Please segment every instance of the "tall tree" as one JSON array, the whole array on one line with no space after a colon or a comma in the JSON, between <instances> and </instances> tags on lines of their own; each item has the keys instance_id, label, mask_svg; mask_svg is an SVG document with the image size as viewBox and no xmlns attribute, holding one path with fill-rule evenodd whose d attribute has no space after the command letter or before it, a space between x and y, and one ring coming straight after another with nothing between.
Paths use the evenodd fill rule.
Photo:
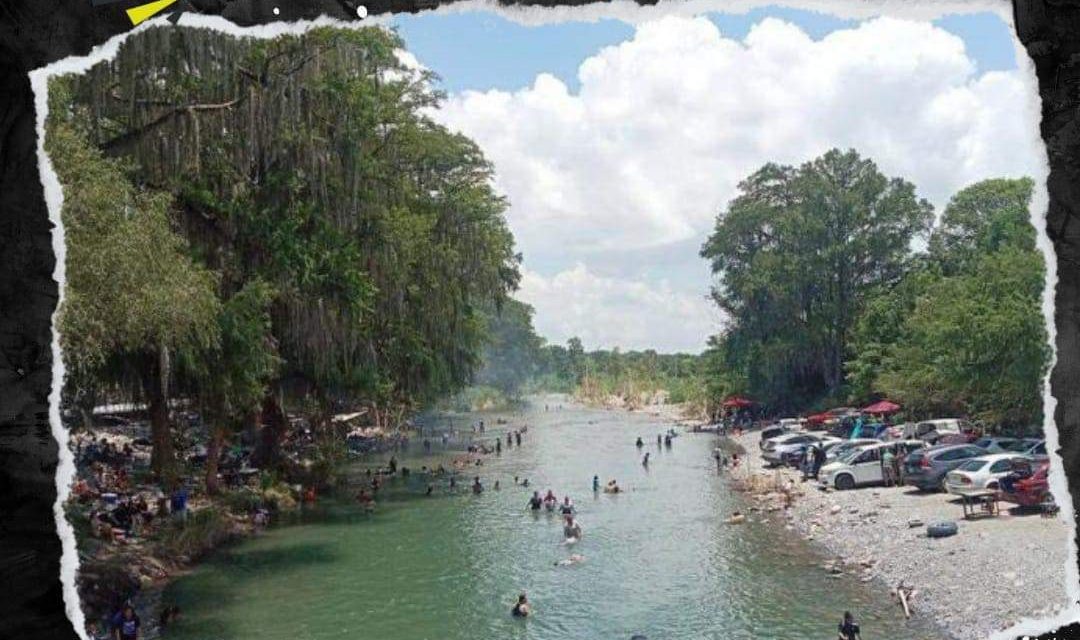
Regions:
<instances>
[{"instance_id":1,"label":"tall tree","mask_svg":"<svg viewBox=\"0 0 1080 640\"><path fill-rule=\"evenodd\" d=\"M723 339L728 366L744 372L750 392L778 409L841 393L845 382L843 364L848 357L851 331L867 293L902 277L912 241L928 232L933 210L927 201L918 198L911 182L884 176L872 162L851 151L833 150L797 168L768 164L739 184L740 193L720 216L702 251L717 278L712 297L731 320Z\"/></svg>"},{"instance_id":2,"label":"tall tree","mask_svg":"<svg viewBox=\"0 0 1080 640\"><path fill-rule=\"evenodd\" d=\"M212 349L218 344L220 305L215 293L216 276L187 257L187 242L172 229L169 216L170 197L133 186L120 162L105 158L67 118L71 115L59 109L51 113L46 148L64 188L63 218L67 248L65 298L59 314L60 334L69 387L124 387L147 400L152 432L152 468L162 479L171 480L174 458L168 408L172 361L179 355ZM67 89L61 82L55 90L61 93Z\"/></svg>"}]
</instances>

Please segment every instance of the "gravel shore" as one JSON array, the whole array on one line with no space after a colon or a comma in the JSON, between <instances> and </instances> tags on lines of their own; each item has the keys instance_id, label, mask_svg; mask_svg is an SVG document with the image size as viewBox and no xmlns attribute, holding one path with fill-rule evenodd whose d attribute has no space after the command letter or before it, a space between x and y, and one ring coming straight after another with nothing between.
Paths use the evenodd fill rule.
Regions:
<instances>
[{"instance_id":1,"label":"gravel shore","mask_svg":"<svg viewBox=\"0 0 1080 640\"><path fill-rule=\"evenodd\" d=\"M945 493L920 493L910 487L867 487L848 491L820 490L815 481L801 482L799 473L793 469L773 470L763 468L759 446L760 433L752 432L733 438L748 451L743 464L730 475L753 495L759 512L772 514L812 543L821 545L838 559L831 572L880 588L884 599L901 583L914 589L913 614L934 622L958 640L982 639L1025 618L1048 618L1068 606L1065 583L1065 568L1069 530L1064 520L1011 510L1004 502L999 517L964 520L959 500ZM937 539L927 538L925 524L945 520L957 522L959 534ZM773 490L793 482L791 505L783 510L784 494ZM922 521L924 526L908 527L912 520Z\"/></svg>"}]
</instances>

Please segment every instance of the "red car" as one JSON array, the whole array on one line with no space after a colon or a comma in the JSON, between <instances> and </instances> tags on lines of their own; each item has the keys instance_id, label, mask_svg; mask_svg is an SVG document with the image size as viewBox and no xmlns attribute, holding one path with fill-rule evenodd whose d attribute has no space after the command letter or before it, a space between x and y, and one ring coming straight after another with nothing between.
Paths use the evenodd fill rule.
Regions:
<instances>
[{"instance_id":1,"label":"red car","mask_svg":"<svg viewBox=\"0 0 1080 640\"><path fill-rule=\"evenodd\" d=\"M1048 477L1049 461L1039 461L1029 466L1030 474L1022 468L1018 470L1023 477L1017 478L1013 473L1002 479L999 494L999 498L1004 501L1014 503L1023 507L1033 507L1041 504L1051 497L1048 484Z\"/></svg>"}]
</instances>

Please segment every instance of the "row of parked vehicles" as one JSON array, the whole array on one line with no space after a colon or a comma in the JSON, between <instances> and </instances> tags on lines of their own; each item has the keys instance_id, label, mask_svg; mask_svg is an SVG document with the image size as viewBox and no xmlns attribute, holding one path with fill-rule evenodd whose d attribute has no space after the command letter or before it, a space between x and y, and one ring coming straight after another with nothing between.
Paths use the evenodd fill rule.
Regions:
<instances>
[{"instance_id":1,"label":"row of parked vehicles","mask_svg":"<svg viewBox=\"0 0 1080 640\"><path fill-rule=\"evenodd\" d=\"M795 419L786 419L762 430L760 446L765 465L801 467L815 445L825 451L825 459L817 474L819 484L840 490L847 490L860 486L882 484L890 480L926 491L945 491L956 494L981 490L997 490L1001 499L1024 506L1034 506L1050 499L1047 474L1049 465L1045 439L981 436L963 420L936 420L898 425L860 425L856 433L850 426L816 427ZM885 462L891 459L894 463L888 469Z\"/></svg>"}]
</instances>

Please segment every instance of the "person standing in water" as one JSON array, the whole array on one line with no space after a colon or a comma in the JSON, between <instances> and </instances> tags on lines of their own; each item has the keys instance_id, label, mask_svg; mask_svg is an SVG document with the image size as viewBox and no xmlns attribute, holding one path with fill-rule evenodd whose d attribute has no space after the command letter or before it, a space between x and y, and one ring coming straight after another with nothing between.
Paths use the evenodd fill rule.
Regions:
<instances>
[{"instance_id":1,"label":"person standing in water","mask_svg":"<svg viewBox=\"0 0 1080 640\"><path fill-rule=\"evenodd\" d=\"M522 618L527 617L530 613L530 607L525 593L521 593L518 597L517 601L513 607L511 612L513 616Z\"/></svg>"},{"instance_id":2,"label":"person standing in water","mask_svg":"<svg viewBox=\"0 0 1080 640\"><path fill-rule=\"evenodd\" d=\"M496 454L501 455L502 446L501 441L501 439L497 438L496 439L495 444Z\"/></svg>"},{"instance_id":3,"label":"person standing in water","mask_svg":"<svg viewBox=\"0 0 1080 640\"><path fill-rule=\"evenodd\" d=\"M646 452L642 461L643 466L647 468L648 467L650 454L649 452Z\"/></svg>"},{"instance_id":4,"label":"person standing in water","mask_svg":"<svg viewBox=\"0 0 1080 640\"><path fill-rule=\"evenodd\" d=\"M572 515L567 515L565 519L564 532L564 538L567 540L580 540L582 536L582 529L579 523L575 521Z\"/></svg>"},{"instance_id":5,"label":"person standing in water","mask_svg":"<svg viewBox=\"0 0 1080 640\"><path fill-rule=\"evenodd\" d=\"M637 448L639 448L643 447L643 441L640 435L637 439L635 444Z\"/></svg>"},{"instance_id":6,"label":"person standing in water","mask_svg":"<svg viewBox=\"0 0 1080 640\"><path fill-rule=\"evenodd\" d=\"M593 491L597 493L600 489L600 481L598 475L594 475L594 477L592 483Z\"/></svg>"},{"instance_id":7,"label":"person standing in water","mask_svg":"<svg viewBox=\"0 0 1080 640\"><path fill-rule=\"evenodd\" d=\"M570 497L568 495L565 496L560 508L562 515L571 515L574 511L574 507Z\"/></svg>"},{"instance_id":8,"label":"person standing in water","mask_svg":"<svg viewBox=\"0 0 1080 640\"><path fill-rule=\"evenodd\" d=\"M838 626L838 640L861 640L860 630L859 626L854 620L853 615L849 612L845 611L843 615L843 620Z\"/></svg>"},{"instance_id":9,"label":"person standing in water","mask_svg":"<svg viewBox=\"0 0 1080 640\"><path fill-rule=\"evenodd\" d=\"M515 437L516 445L520 447L521 443L521 434L520 430L515 432Z\"/></svg>"},{"instance_id":10,"label":"person standing in water","mask_svg":"<svg viewBox=\"0 0 1080 640\"><path fill-rule=\"evenodd\" d=\"M474 482L472 486L472 490L474 494L479 494L483 492L483 487L480 481L480 477L476 475Z\"/></svg>"},{"instance_id":11,"label":"person standing in water","mask_svg":"<svg viewBox=\"0 0 1080 640\"><path fill-rule=\"evenodd\" d=\"M536 511L540 510L542 506L543 502L540 496L538 491L534 491L532 496L528 502L528 506L531 510Z\"/></svg>"},{"instance_id":12,"label":"person standing in water","mask_svg":"<svg viewBox=\"0 0 1080 640\"><path fill-rule=\"evenodd\" d=\"M657 436L657 445L658 447L662 445L662 436L663 435L659 434Z\"/></svg>"}]
</instances>

